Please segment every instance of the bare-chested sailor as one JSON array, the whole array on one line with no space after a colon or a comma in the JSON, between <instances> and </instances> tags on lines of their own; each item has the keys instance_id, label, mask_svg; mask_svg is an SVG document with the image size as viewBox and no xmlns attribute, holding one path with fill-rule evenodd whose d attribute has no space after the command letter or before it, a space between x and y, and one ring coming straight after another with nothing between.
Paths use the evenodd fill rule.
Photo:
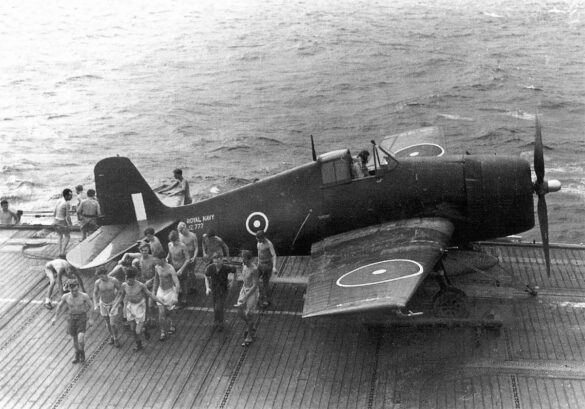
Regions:
<instances>
[{"instance_id":1,"label":"bare-chested sailor","mask_svg":"<svg viewBox=\"0 0 585 409\"><path fill-rule=\"evenodd\" d=\"M134 334L135 344L134 351L139 351L143 349L141 335L146 316L146 297L150 298L159 303L159 299L150 292L143 283L136 280L138 273L136 269L132 267L125 268L126 276L126 282L121 285L121 289L116 298L114 305L117 306L124 300L124 307L127 321L128 321ZM148 339L147 332L144 336Z\"/></svg>"},{"instance_id":2,"label":"bare-chested sailor","mask_svg":"<svg viewBox=\"0 0 585 409\"><path fill-rule=\"evenodd\" d=\"M188 249L179 239L179 233L174 230L169 233L169 239L167 260L174 268L179 279L180 287L182 291L179 294L179 300L178 307L186 306L187 274L186 269L190 260Z\"/></svg>"},{"instance_id":3,"label":"bare-chested sailor","mask_svg":"<svg viewBox=\"0 0 585 409\"><path fill-rule=\"evenodd\" d=\"M197 235L189 230L188 229L186 223L180 222L178 225L179 239L187 248L190 257L189 262L185 270L187 277L187 284L188 288L182 288L188 293L194 293L196 280L195 279L195 274L196 258L198 254L199 250Z\"/></svg>"},{"instance_id":4,"label":"bare-chested sailor","mask_svg":"<svg viewBox=\"0 0 585 409\"><path fill-rule=\"evenodd\" d=\"M203 256L204 260L211 264L213 255L217 255L220 257L229 257L229 249L225 242L219 237L218 237L212 228L207 234L203 236L202 243Z\"/></svg>"},{"instance_id":5,"label":"bare-chested sailor","mask_svg":"<svg viewBox=\"0 0 585 409\"><path fill-rule=\"evenodd\" d=\"M276 273L277 257L274 247L271 241L267 239L264 231L262 230L256 231L258 258L258 270L260 282L260 306L266 308L271 305L271 296L270 279L273 273Z\"/></svg>"},{"instance_id":6,"label":"bare-chested sailor","mask_svg":"<svg viewBox=\"0 0 585 409\"><path fill-rule=\"evenodd\" d=\"M101 267L96 270L95 275L97 279L94 284L93 299L95 311L99 311L105 322L110 336L109 344L114 344L118 349L119 345L118 327L119 305L113 306L117 295L120 290L121 286L120 282L116 279L108 276L106 267Z\"/></svg>"},{"instance_id":7,"label":"bare-chested sailor","mask_svg":"<svg viewBox=\"0 0 585 409\"><path fill-rule=\"evenodd\" d=\"M72 338L73 344L75 351L75 357L72 363L85 362L85 334L88 326L93 325L93 320L88 314L92 309L92 303L90 297L84 292L79 292L79 286L76 280L70 280L69 285L71 292L63 295L56 309L54 317L50 323L54 325L62 309L67 307L69 312L68 321L68 333Z\"/></svg>"},{"instance_id":8,"label":"bare-chested sailor","mask_svg":"<svg viewBox=\"0 0 585 409\"><path fill-rule=\"evenodd\" d=\"M257 304L259 295L258 274L257 265L253 263L253 253L245 249L242 253L242 260L243 264L242 273L243 283L236 306L238 309L238 315L245 323L247 327L245 334L245 338L242 346L246 346L253 342L253 337L256 331L255 324L254 314Z\"/></svg>"},{"instance_id":9,"label":"bare-chested sailor","mask_svg":"<svg viewBox=\"0 0 585 409\"><path fill-rule=\"evenodd\" d=\"M77 215L81 225L80 229L82 233L82 240L96 231L98 227L97 221L100 214L100 206L95 197L95 190L90 188L87 192L87 197L81 201L77 207Z\"/></svg>"},{"instance_id":10,"label":"bare-chested sailor","mask_svg":"<svg viewBox=\"0 0 585 409\"><path fill-rule=\"evenodd\" d=\"M64 258L68 244L70 239L70 235L69 231L72 224L70 216L70 202L73 196L71 189L66 188L62 193L63 197L57 202L54 213L54 218L53 227L59 237L59 257Z\"/></svg>"},{"instance_id":11,"label":"bare-chested sailor","mask_svg":"<svg viewBox=\"0 0 585 409\"><path fill-rule=\"evenodd\" d=\"M151 254L155 257L160 258L164 258L165 254L164 249L160 241L156 235L155 237L155 230L151 227L147 227L144 231L145 238L144 241L150 244Z\"/></svg>"},{"instance_id":12,"label":"bare-chested sailor","mask_svg":"<svg viewBox=\"0 0 585 409\"><path fill-rule=\"evenodd\" d=\"M174 333L176 329L173 325L170 315L178 300L178 294L180 291L180 284L175 270L164 258L159 260L155 268L155 278L153 291L159 299L158 304L160 332L160 341L165 341L169 334Z\"/></svg>"},{"instance_id":13,"label":"bare-chested sailor","mask_svg":"<svg viewBox=\"0 0 585 409\"><path fill-rule=\"evenodd\" d=\"M138 246L140 253L125 253L121 260L126 263L131 260L131 265L139 270L138 280L144 283L149 291L152 291L153 287L155 272L155 268L158 258L151 255L150 244L143 241L141 241ZM150 298L147 301L146 327L151 325L153 317L156 317L156 311L153 311L154 303Z\"/></svg>"},{"instance_id":14,"label":"bare-chested sailor","mask_svg":"<svg viewBox=\"0 0 585 409\"><path fill-rule=\"evenodd\" d=\"M69 279L77 280L81 287L82 292L85 292L82 280L75 268L72 266L65 260L59 258L45 263L44 271L49 281L49 286L47 296L43 305L48 309L52 309L53 307L51 300L52 295L55 284L57 282L58 287L62 292L63 294L69 291L67 283Z\"/></svg>"}]
</instances>

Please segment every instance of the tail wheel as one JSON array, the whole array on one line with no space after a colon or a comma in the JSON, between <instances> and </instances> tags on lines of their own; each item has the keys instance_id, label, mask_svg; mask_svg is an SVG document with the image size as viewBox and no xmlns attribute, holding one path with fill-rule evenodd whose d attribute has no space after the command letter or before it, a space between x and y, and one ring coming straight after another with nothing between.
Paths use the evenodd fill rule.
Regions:
<instances>
[{"instance_id":1,"label":"tail wheel","mask_svg":"<svg viewBox=\"0 0 585 409\"><path fill-rule=\"evenodd\" d=\"M432 301L433 303L433 312L436 317L445 318L467 318L470 313L468 306L468 300L466 294L462 291L453 287L448 287L441 290L435 294Z\"/></svg>"}]
</instances>

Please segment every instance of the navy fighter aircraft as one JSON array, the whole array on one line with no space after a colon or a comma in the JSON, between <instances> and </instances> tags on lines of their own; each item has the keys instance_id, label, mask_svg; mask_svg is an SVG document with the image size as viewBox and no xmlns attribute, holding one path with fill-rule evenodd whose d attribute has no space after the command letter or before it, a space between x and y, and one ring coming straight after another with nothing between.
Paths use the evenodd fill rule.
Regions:
<instances>
[{"instance_id":1,"label":"navy fighter aircraft","mask_svg":"<svg viewBox=\"0 0 585 409\"><path fill-rule=\"evenodd\" d=\"M487 155L445 155L442 130L436 127L424 128L387 137L377 146L374 141L366 174L359 177L354 170L352 157L348 148L317 155L313 147L313 161L232 191L187 206L167 207L162 203L129 159L122 157L112 157L101 160L95 167L96 189L103 215L99 230L68 253L67 258L72 265L84 269L104 264L132 248L141 237L144 227L152 225L158 233L183 220L198 237L212 229L234 250L255 248L255 232L262 230L267 232L279 255L311 255L311 271L303 313L304 317L385 310L399 310L405 306L423 280L437 267L447 247L516 234L531 229L535 224L533 194L538 196L538 211L547 268L551 267L548 251L548 226L545 193L560 190L560 181L545 181L543 149L540 127L537 121L534 160L536 180L532 180L529 162L519 157ZM446 294L455 290L444 284L439 292Z\"/></svg>"}]
</instances>

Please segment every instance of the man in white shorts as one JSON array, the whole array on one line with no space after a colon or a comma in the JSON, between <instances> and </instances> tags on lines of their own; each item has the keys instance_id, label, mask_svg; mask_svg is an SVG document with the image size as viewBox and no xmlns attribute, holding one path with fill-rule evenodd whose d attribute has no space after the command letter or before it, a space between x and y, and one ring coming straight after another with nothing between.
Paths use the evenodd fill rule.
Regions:
<instances>
[{"instance_id":1,"label":"man in white shorts","mask_svg":"<svg viewBox=\"0 0 585 409\"><path fill-rule=\"evenodd\" d=\"M176 331L171 319L170 313L175 307L178 301L178 295L180 291L180 283L176 272L172 265L168 264L165 258L158 260L155 270L155 276L153 290L159 300L158 302L160 333L160 341L165 341L169 335Z\"/></svg>"},{"instance_id":2,"label":"man in white shorts","mask_svg":"<svg viewBox=\"0 0 585 409\"><path fill-rule=\"evenodd\" d=\"M116 278L108 276L106 267L99 267L95 273L96 279L94 286L93 298L95 311L98 311L103 318L110 334L109 344L113 344L116 348L120 347L118 335L118 326L119 306L114 304L116 297L121 288L121 284Z\"/></svg>"}]
</instances>

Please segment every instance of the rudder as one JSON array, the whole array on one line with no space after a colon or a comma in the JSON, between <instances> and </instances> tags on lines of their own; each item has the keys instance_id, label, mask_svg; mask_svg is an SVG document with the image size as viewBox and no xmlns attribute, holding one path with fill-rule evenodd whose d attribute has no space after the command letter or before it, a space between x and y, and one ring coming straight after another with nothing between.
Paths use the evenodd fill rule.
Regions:
<instances>
[{"instance_id":1,"label":"rudder","mask_svg":"<svg viewBox=\"0 0 585 409\"><path fill-rule=\"evenodd\" d=\"M94 170L97 196L100 204L102 214L101 225L118 224L128 224L144 217L151 219L164 212L166 208L130 160L125 157L112 157L101 160L97 163Z\"/></svg>"}]
</instances>

